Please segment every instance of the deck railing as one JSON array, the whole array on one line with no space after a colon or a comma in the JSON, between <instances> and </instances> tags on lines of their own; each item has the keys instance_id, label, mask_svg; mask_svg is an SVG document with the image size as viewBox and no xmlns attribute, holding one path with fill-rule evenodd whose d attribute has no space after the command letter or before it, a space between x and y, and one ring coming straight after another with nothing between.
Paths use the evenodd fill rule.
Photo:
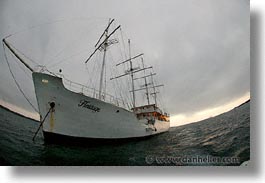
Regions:
<instances>
[{"instance_id":1,"label":"deck railing","mask_svg":"<svg viewBox=\"0 0 265 183\"><path fill-rule=\"evenodd\" d=\"M86 96L94 98L99 99L99 91L94 88L91 88L89 87L76 82L74 82L63 77L63 83L64 85L67 89L76 93L82 94ZM102 93L102 95L101 100L112 104L117 106L126 108L126 106L123 100L117 97L115 97L111 95L106 93Z\"/></svg>"}]
</instances>

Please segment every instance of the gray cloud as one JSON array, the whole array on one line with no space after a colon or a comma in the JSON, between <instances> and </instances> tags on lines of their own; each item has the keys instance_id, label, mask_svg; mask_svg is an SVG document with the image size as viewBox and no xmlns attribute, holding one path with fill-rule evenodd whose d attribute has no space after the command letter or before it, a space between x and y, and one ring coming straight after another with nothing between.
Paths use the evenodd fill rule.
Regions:
<instances>
[{"instance_id":1,"label":"gray cloud","mask_svg":"<svg viewBox=\"0 0 265 183\"><path fill-rule=\"evenodd\" d=\"M183 0L161 1L148 0L124 1L105 1L101 0L97 1L0 1L0 22L1 26L0 33L1 38L11 33L45 22L54 20L67 19L71 20L75 17L92 18L103 17L104 22L109 17L117 18L127 36L131 38L136 52L144 52L146 61L154 66L160 81L165 84L164 98L167 108L171 114L190 114L208 108L222 105L244 95L250 91L250 83L249 26L249 1L245 0ZM61 49L65 48L64 44L82 34L81 40L82 44L73 42L76 48L83 48L92 43L96 40L86 40L86 34L80 29L75 30L76 23L72 26L42 26L41 34L33 29L30 33L25 32L14 36L15 43L24 53L44 64ZM13 98L22 98L16 90L4 60L2 48L0 52L1 97L10 102L28 108L23 100L13 100ZM32 83L28 80L20 80L24 83L24 88L32 87ZM83 65L78 65L78 61L74 70L82 70ZM72 34L64 35L65 28ZM78 76L78 71L73 71L74 78ZM97 40L97 34L89 36ZM83 54L82 58L88 57L90 50L87 54ZM66 52L74 47L66 48ZM61 52L61 59L65 52Z\"/></svg>"}]
</instances>

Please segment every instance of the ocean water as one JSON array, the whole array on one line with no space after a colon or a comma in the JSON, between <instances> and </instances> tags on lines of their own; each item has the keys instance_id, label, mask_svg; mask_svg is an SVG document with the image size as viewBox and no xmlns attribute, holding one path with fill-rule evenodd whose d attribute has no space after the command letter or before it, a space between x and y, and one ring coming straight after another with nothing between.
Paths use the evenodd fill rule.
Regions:
<instances>
[{"instance_id":1,"label":"ocean water","mask_svg":"<svg viewBox=\"0 0 265 183\"><path fill-rule=\"evenodd\" d=\"M139 141L135 141L116 144L89 146L68 146L45 144L41 131L33 143L32 138L38 127L39 123L16 114L0 107L0 165L68 165L73 166L104 165L151 166L155 165L162 166L209 166L224 166L239 165L250 158L250 101L230 111L212 118L195 123L177 127L172 127L169 132Z\"/></svg>"}]
</instances>

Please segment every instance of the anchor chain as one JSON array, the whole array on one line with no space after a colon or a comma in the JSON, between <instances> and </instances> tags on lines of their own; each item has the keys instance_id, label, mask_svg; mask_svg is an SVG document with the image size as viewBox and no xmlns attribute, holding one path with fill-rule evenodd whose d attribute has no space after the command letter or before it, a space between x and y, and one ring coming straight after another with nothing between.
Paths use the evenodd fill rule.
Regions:
<instances>
[{"instance_id":1,"label":"anchor chain","mask_svg":"<svg viewBox=\"0 0 265 183\"><path fill-rule=\"evenodd\" d=\"M43 125L43 124L45 121L45 120L50 112L54 110L55 104L56 103L52 102L50 103L50 107L44 118L41 122L41 123L38 128L34 135L32 140L34 141L36 136L38 133L40 129Z\"/></svg>"}]
</instances>

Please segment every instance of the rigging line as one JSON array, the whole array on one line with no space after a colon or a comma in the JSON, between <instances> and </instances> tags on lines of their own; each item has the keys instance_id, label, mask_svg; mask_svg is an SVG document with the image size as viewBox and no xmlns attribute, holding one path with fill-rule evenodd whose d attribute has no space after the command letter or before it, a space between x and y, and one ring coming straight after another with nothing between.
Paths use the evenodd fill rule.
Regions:
<instances>
[{"instance_id":1,"label":"rigging line","mask_svg":"<svg viewBox=\"0 0 265 183\"><path fill-rule=\"evenodd\" d=\"M85 53L83 52L87 51L87 49L83 49L85 50L82 50L72 55L70 55L70 56L60 60L60 61L57 62L49 66L47 64L47 67L52 68L60 64L65 62L69 62L73 60L68 60L71 58L81 54L81 53Z\"/></svg>"},{"instance_id":2,"label":"rigging line","mask_svg":"<svg viewBox=\"0 0 265 183\"><path fill-rule=\"evenodd\" d=\"M127 99L128 97L129 101L130 102L126 102L129 103L130 107L130 110L133 106L133 101L132 97L130 93L125 93ZM125 89L124 85L125 87L127 84L127 89L128 87L128 83L130 83L131 82L129 77L125 77L125 79L121 81L122 84ZM124 65L123 70L125 71L129 69L129 62L126 63L128 64L122 64ZM126 84L123 83L126 82ZM123 81L125 82L122 82Z\"/></svg>"},{"instance_id":3,"label":"rigging line","mask_svg":"<svg viewBox=\"0 0 265 183\"><path fill-rule=\"evenodd\" d=\"M125 103L128 103L124 98L122 94L122 89L120 85L119 86L117 79L115 82L114 80L114 84L113 82L114 86L115 93L118 97L119 95L122 100L124 107L126 107ZM118 92L117 90L118 88ZM113 73L112 74L113 76ZM129 107L128 108L129 110Z\"/></svg>"},{"instance_id":4,"label":"rigging line","mask_svg":"<svg viewBox=\"0 0 265 183\"><path fill-rule=\"evenodd\" d=\"M118 37L118 35L114 38L118 40L120 40L118 42L118 46L117 46L119 49L121 57L121 60L126 60L126 58L124 54L123 56L122 45L120 41L121 39L118 39L121 37Z\"/></svg>"},{"instance_id":5,"label":"rigging line","mask_svg":"<svg viewBox=\"0 0 265 183\"><path fill-rule=\"evenodd\" d=\"M121 41L121 39L119 35L119 34L113 36L114 38L114 39L118 40L119 47L118 45L120 52L120 53L122 60L126 60L126 59L125 55L123 55L122 46L120 39ZM114 27L116 27L117 26L115 21L114 23ZM119 33L121 30L120 28Z\"/></svg>"},{"instance_id":6,"label":"rigging line","mask_svg":"<svg viewBox=\"0 0 265 183\"><path fill-rule=\"evenodd\" d=\"M66 19L60 19L52 21L47 21L36 25L30 26L20 30L21 31L17 31L7 36L8 37L9 37L20 34L27 31L38 28L45 25L50 25L55 24L59 22L63 22L76 20L81 19L79 20L86 19L87 19L87 21L93 18L91 18L91 17L89 18L74 18L66 20L68 19L64 18ZM98 19L100 19L99 17Z\"/></svg>"},{"instance_id":7,"label":"rigging line","mask_svg":"<svg viewBox=\"0 0 265 183\"><path fill-rule=\"evenodd\" d=\"M166 106L165 103L164 96L163 98L162 94L160 96L163 109L164 107L164 112L168 112L166 107L164 106ZM163 92L164 94L165 88L164 90L164 86L161 88L163 88Z\"/></svg>"},{"instance_id":8,"label":"rigging line","mask_svg":"<svg viewBox=\"0 0 265 183\"><path fill-rule=\"evenodd\" d=\"M66 19L60 19L62 20L57 20L43 23L36 25L23 29L20 31L18 31L5 37L5 39L14 35L16 35L22 33L26 31L28 31L32 29L38 28L44 25L55 24L55 23L68 21L68 20ZM84 19L88 19L88 20L92 18L74 18L69 20L69 21L71 21L72 20L76 20L80 19L80 20ZM33 60L24 55L24 56L35 63ZM83 36L83 33L82 34Z\"/></svg>"},{"instance_id":9,"label":"rigging line","mask_svg":"<svg viewBox=\"0 0 265 183\"><path fill-rule=\"evenodd\" d=\"M118 95L120 97L122 101L122 105L126 108L125 102L126 104L127 102L127 100L126 102L122 94L122 89L120 85L119 85L117 80L113 82L114 87L115 97L118 98ZM112 52L109 52L110 58L110 59L113 63L113 57L111 53ZM110 75L112 78L113 74L113 69L110 69Z\"/></svg>"},{"instance_id":10,"label":"rigging line","mask_svg":"<svg viewBox=\"0 0 265 183\"><path fill-rule=\"evenodd\" d=\"M121 27L120 26L120 30L122 41L123 46L124 50L125 58L128 58L126 52L125 44L123 34Z\"/></svg>"},{"instance_id":11,"label":"rigging line","mask_svg":"<svg viewBox=\"0 0 265 183\"><path fill-rule=\"evenodd\" d=\"M97 62L94 62L93 65L92 71L87 70L90 72L88 73L89 75L88 85L91 85L95 90L96 88L96 81L93 77L94 75L95 77L99 69L99 64L101 63ZM99 60L99 53L97 53L94 59L97 60ZM87 66L89 64L85 64L87 68ZM95 82L92 82L93 81Z\"/></svg>"},{"instance_id":12,"label":"rigging line","mask_svg":"<svg viewBox=\"0 0 265 183\"><path fill-rule=\"evenodd\" d=\"M117 98L118 95L116 83L114 82L112 83L113 87L112 87L114 91L115 92L111 91L115 94L113 95ZM110 77L114 76L113 75L113 68L110 67ZM112 55L111 52L109 52L110 58L110 59L108 60L113 61ZM121 95L120 97L122 101L122 103L123 101L124 103L123 98ZM114 99L115 102L115 97Z\"/></svg>"},{"instance_id":13,"label":"rigging line","mask_svg":"<svg viewBox=\"0 0 265 183\"><path fill-rule=\"evenodd\" d=\"M29 27L13 33L9 35L11 36L23 33L24 32L30 30L35 29L44 25L54 24L59 22L66 21L63 19L61 20L57 20L53 22L47 22L35 25Z\"/></svg>"},{"instance_id":14,"label":"rigging line","mask_svg":"<svg viewBox=\"0 0 265 183\"><path fill-rule=\"evenodd\" d=\"M99 69L99 64L101 63L97 62L94 62L92 67L89 67L88 69L88 64L85 64L86 68L89 78L86 83L87 83L87 86L91 86L89 87L93 88L94 91L96 91L96 82L97 84L95 77L95 75L96 77ZM96 54L94 59L97 60L99 59L99 53Z\"/></svg>"},{"instance_id":15,"label":"rigging line","mask_svg":"<svg viewBox=\"0 0 265 183\"><path fill-rule=\"evenodd\" d=\"M89 77L90 73L90 72L87 66L87 64L85 64L85 68ZM89 85L89 79L86 83L86 85Z\"/></svg>"},{"instance_id":16,"label":"rigging line","mask_svg":"<svg viewBox=\"0 0 265 183\"><path fill-rule=\"evenodd\" d=\"M39 64L32 59L24 54L23 52L19 50L10 43L8 43L11 47L12 45L12 48L18 52L30 61L35 64L37 65Z\"/></svg>"},{"instance_id":17,"label":"rigging line","mask_svg":"<svg viewBox=\"0 0 265 183\"><path fill-rule=\"evenodd\" d=\"M71 40L70 43L72 44L68 44L65 46L54 55L52 56L49 57L52 58L53 58L52 61L59 57L63 52L63 51L67 49L75 43L80 40L84 33L85 33L87 32L83 32L79 37L74 40Z\"/></svg>"},{"instance_id":18,"label":"rigging line","mask_svg":"<svg viewBox=\"0 0 265 183\"><path fill-rule=\"evenodd\" d=\"M104 79L104 83L105 87L104 85L104 89L105 101L106 99L106 86L107 88L106 81L106 76L107 70L106 72L107 68L107 63L106 61L105 66L104 73L105 71L104 75L105 73Z\"/></svg>"},{"instance_id":19,"label":"rigging line","mask_svg":"<svg viewBox=\"0 0 265 183\"><path fill-rule=\"evenodd\" d=\"M120 95L122 95L122 91L124 96L123 98L126 98L123 100L127 103L128 107L129 110L132 106L132 99L130 93L128 96L128 92L127 94L129 80L128 77L125 77L125 80L119 80L121 81L116 80L115 82L118 87L119 91L120 91ZM128 105L129 104L131 105L131 107ZM126 82L126 84L123 83Z\"/></svg>"},{"instance_id":20,"label":"rigging line","mask_svg":"<svg viewBox=\"0 0 265 183\"><path fill-rule=\"evenodd\" d=\"M120 25L114 29L103 41L99 46L98 44L98 46L94 51L88 58L85 62L86 64L94 54L100 49L103 44L105 44L105 43L108 39L109 38L113 35L116 31L117 30L120 28Z\"/></svg>"},{"instance_id":21,"label":"rigging line","mask_svg":"<svg viewBox=\"0 0 265 183\"><path fill-rule=\"evenodd\" d=\"M5 48L4 44L3 43L4 55L5 59L7 63L8 67L13 79L14 79L16 85L27 101L36 112L39 113L39 112L36 108L30 101L25 94L22 89L19 85L15 78L14 74L11 69L10 65L8 61Z\"/></svg>"},{"instance_id":22,"label":"rigging line","mask_svg":"<svg viewBox=\"0 0 265 183\"><path fill-rule=\"evenodd\" d=\"M111 63L115 62L112 60L114 60L113 57L111 50L108 52L109 58L108 65L105 66L107 67L105 68L109 67L109 73L111 77L113 75L113 71L111 67L110 68ZM118 97L117 90L117 86L116 88L115 83L113 83L113 87L115 95L114 93L114 97L115 96L114 100L119 102L117 99ZM123 99L121 95L120 97L123 103ZM105 74L105 83L106 81L106 72ZM107 85L110 86L110 84ZM106 69L104 69L106 70L108 69ZM111 92L113 92L112 90Z\"/></svg>"},{"instance_id":23,"label":"rigging line","mask_svg":"<svg viewBox=\"0 0 265 183\"><path fill-rule=\"evenodd\" d=\"M46 67L44 69L49 73L57 77L59 76L53 72L49 71Z\"/></svg>"},{"instance_id":24,"label":"rigging line","mask_svg":"<svg viewBox=\"0 0 265 183\"><path fill-rule=\"evenodd\" d=\"M114 91L114 95L116 98L117 94L117 88L115 84L115 82L112 83L113 87L112 87ZM110 69L110 77L114 76L113 75L113 72L111 67ZM121 98L123 101L122 97ZM111 54L110 53L110 55L111 55ZM114 98L114 100L115 100L115 99Z\"/></svg>"},{"instance_id":25,"label":"rigging line","mask_svg":"<svg viewBox=\"0 0 265 183\"><path fill-rule=\"evenodd\" d=\"M90 30L87 31L86 30L81 32L81 34L75 39L71 41L70 40L71 44L68 44L60 50L59 51L58 53L53 56L50 56L51 59L52 57L52 61L53 61L60 56L63 52L65 50L69 48L71 48L71 46L72 46L76 43L82 39L83 39L83 36L88 33L90 32L88 31L92 32L91 31L95 29L90 28ZM47 66L49 67L49 63ZM52 62L51 64L53 65ZM66 58L68 58L67 56ZM63 58L62 60L64 60Z\"/></svg>"},{"instance_id":26,"label":"rigging line","mask_svg":"<svg viewBox=\"0 0 265 183\"><path fill-rule=\"evenodd\" d=\"M32 79L30 75L24 70L26 69L22 69L24 68L19 64L20 63L16 61L15 64L16 62L19 67L25 74L30 80ZM13 60L17 60L13 54L12 57L15 59Z\"/></svg>"},{"instance_id":27,"label":"rigging line","mask_svg":"<svg viewBox=\"0 0 265 183\"><path fill-rule=\"evenodd\" d=\"M128 99L126 102L130 104L130 108L132 108L133 104L133 100L131 95L130 94L129 92L128 94L128 83L130 83L129 79L130 78L126 77L126 80L123 80L119 83L121 83L121 86L123 90L124 94L127 100ZM124 83L125 81L126 83L127 84ZM118 79L117 82L118 84Z\"/></svg>"},{"instance_id":28,"label":"rigging line","mask_svg":"<svg viewBox=\"0 0 265 183\"><path fill-rule=\"evenodd\" d=\"M86 63L85 65L85 69L86 67L87 74L89 78L88 80L87 78L86 86L92 86L92 76L91 78L92 74L90 74L91 72L88 67ZM93 67L92 72L93 72L95 65L93 65Z\"/></svg>"},{"instance_id":29,"label":"rigging line","mask_svg":"<svg viewBox=\"0 0 265 183\"><path fill-rule=\"evenodd\" d=\"M17 60L17 58L12 54L11 54L15 61L16 64L17 62L17 64L22 71L24 72L27 77L29 77L30 81L32 78L31 77L26 71L20 64Z\"/></svg>"}]
</instances>

